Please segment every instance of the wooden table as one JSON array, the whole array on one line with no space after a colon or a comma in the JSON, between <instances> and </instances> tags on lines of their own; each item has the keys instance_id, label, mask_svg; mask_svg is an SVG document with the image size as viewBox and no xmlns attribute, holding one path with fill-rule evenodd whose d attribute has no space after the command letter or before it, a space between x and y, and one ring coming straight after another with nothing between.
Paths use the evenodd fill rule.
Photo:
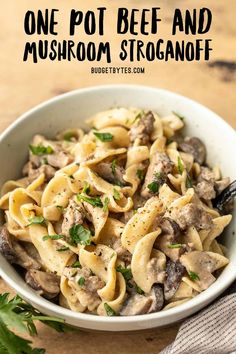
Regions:
<instances>
[{"instance_id":1,"label":"wooden table","mask_svg":"<svg viewBox=\"0 0 236 354\"><path fill-rule=\"evenodd\" d=\"M225 2L218 2L210 0L205 5L211 9L213 14L213 22L211 31L206 38L212 38L213 51L210 62L167 62L157 61L137 64L145 67L145 74L106 74L102 75L89 73L91 66L104 65L107 63L73 62L58 62L42 61L37 64L22 61L24 44L28 39L23 30L23 21L25 12L29 9L46 8L50 6L59 9L59 33L58 40L66 36L68 25L67 17L71 8L80 9L95 9L102 4L97 0L90 1L90 4L75 0L68 1L64 0L56 1L39 0L35 2L24 0L12 0L2 2L0 17L0 32L1 40L0 63L0 130L2 131L22 113L37 104L58 94L82 87L101 84L118 83L129 83L142 84L164 88L183 94L200 102L216 112L236 128L235 109L236 73L236 60L235 56L236 40L236 31L235 20L236 2L232 0ZM177 325L172 327L135 334L91 333L81 331L74 333L58 334L46 327L39 325L39 336L33 340L35 346L47 348L47 354L57 354L59 349L61 354L88 354L92 353L129 354L158 353L173 340L178 329ZM112 42L112 50L116 54L121 38L115 34L114 26L117 7L122 6L137 8L157 6L157 2L153 0L132 0L121 3L117 0L110 1L104 0L102 5L107 7L109 15L106 21L107 31L104 38ZM169 1L157 1L161 9L161 15L162 21L158 37L169 38L174 7L188 8L201 7L198 0ZM0 292L11 291L1 279L0 284ZM122 62L114 57L112 66L125 66ZM78 34L78 40L85 40L81 30ZM92 40L97 42L101 40L96 35ZM144 41L149 39L141 37Z\"/></svg>"}]
</instances>

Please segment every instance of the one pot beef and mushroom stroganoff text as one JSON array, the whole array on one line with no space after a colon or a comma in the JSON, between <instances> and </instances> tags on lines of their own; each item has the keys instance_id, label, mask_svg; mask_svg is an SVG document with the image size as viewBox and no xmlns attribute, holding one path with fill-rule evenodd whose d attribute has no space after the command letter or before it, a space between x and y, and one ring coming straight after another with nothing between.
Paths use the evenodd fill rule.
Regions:
<instances>
[{"instance_id":1,"label":"one pot beef and mushroom stroganoff text","mask_svg":"<svg viewBox=\"0 0 236 354\"><path fill-rule=\"evenodd\" d=\"M231 214L221 215L212 205L212 200L230 184L229 178L222 177L218 167L211 168L206 162L206 147L198 137L183 136L184 118L176 112L160 118L155 112L131 108L115 108L108 111L98 113L87 121L91 129L86 132L80 129L69 129L57 135L53 141L41 135L35 135L29 145L29 159L23 169L22 179L8 181L3 185L0 206L4 211L5 223L0 230L0 249L8 261L16 266L24 276L27 284L44 297L74 311L108 316L119 315L123 316L145 314L167 309L188 301L209 287L228 263L225 253L225 247L216 239L231 221Z\"/></svg>"}]
</instances>

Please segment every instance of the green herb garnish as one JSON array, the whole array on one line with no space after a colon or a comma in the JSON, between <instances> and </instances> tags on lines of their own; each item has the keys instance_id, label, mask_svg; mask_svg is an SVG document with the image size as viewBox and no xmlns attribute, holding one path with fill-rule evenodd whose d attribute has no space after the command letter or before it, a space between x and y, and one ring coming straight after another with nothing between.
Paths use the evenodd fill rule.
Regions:
<instances>
[{"instance_id":1,"label":"green herb garnish","mask_svg":"<svg viewBox=\"0 0 236 354\"><path fill-rule=\"evenodd\" d=\"M108 316L115 316L116 314L116 312L106 303L104 303L104 307Z\"/></svg>"},{"instance_id":2,"label":"green herb garnish","mask_svg":"<svg viewBox=\"0 0 236 354\"><path fill-rule=\"evenodd\" d=\"M118 160L114 159L111 164L111 166L112 174L115 175L116 173L117 161Z\"/></svg>"},{"instance_id":3,"label":"green herb garnish","mask_svg":"<svg viewBox=\"0 0 236 354\"><path fill-rule=\"evenodd\" d=\"M144 171L140 169L139 168L136 172L137 177L141 180L139 181L143 181L144 179Z\"/></svg>"},{"instance_id":4,"label":"green herb garnish","mask_svg":"<svg viewBox=\"0 0 236 354\"><path fill-rule=\"evenodd\" d=\"M180 175L181 173L181 176L184 170L184 167L181 159L178 155L178 171Z\"/></svg>"},{"instance_id":5,"label":"green herb garnish","mask_svg":"<svg viewBox=\"0 0 236 354\"><path fill-rule=\"evenodd\" d=\"M57 248L57 252L63 252L69 250L69 247L63 246L65 247L62 247L58 249Z\"/></svg>"},{"instance_id":6,"label":"green herb garnish","mask_svg":"<svg viewBox=\"0 0 236 354\"><path fill-rule=\"evenodd\" d=\"M116 271L121 273L126 281L128 281L132 279L132 273L130 268L126 268L121 266L122 265L120 265L116 267Z\"/></svg>"},{"instance_id":7,"label":"green herb garnish","mask_svg":"<svg viewBox=\"0 0 236 354\"><path fill-rule=\"evenodd\" d=\"M147 186L149 190L153 193L157 193L159 189L159 187L160 187L158 182L154 181L152 182Z\"/></svg>"},{"instance_id":8,"label":"green herb garnish","mask_svg":"<svg viewBox=\"0 0 236 354\"><path fill-rule=\"evenodd\" d=\"M29 224L26 226L30 226L34 224L45 224L46 221L44 217L42 216L36 216L29 219Z\"/></svg>"},{"instance_id":9,"label":"green herb garnish","mask_svg":"<svg viewBox=\"0 0 236 354\"><path fill-rule=\"evenodd\" d=\"M33 155L39 155L37 156L52 154L54 152L51 146L47 146L47 147L40 145L37 146L29 145L29 148Z\"/></svg>"},{"instance_id":10,"label":"green herb garnish","mask_svg":"<svg viewBox=\"0 0 236 354\"><path fill-rule=\"evenodd\" d=\"M81 264L80 264L79 260L75 261L71 266L73 268L82 268Z\"/></svg>"},{"instance_id":11,"label":"green herb garnish","mask_svg":"<svg viewBox=\"0 0 236 354\"><path fill-rule=\"evenodd\" d=\"M34 323L35 319L53 328L59 332L64 332L70 329L64 324L64 320L59 318L46 316L41 313L23 300L18 295L10 300L8 293L4 293L0 295L0 353L5 354L44 354L46 350L39 348L32 348L32 342L15 334L12 330L13 329L20 333L26 333L32 336L37 335L37 329Z\"/></svg>"},{"instance_id":12,"label":"green herb garnish","mask_svg":"<svg viewBox=\"0 0 236 354\"><path fill-rule=\"evenodd\" d=\"M112 141L113 137L114 136L110 133L105 133L93 132L93 133L96 137L97 138L101 141L104 142L108 142Z\"/></svg>"},{"instance_id":13,"label":"green herb garnish","mask_svg":"<svg viewBox=\"0 0 236 354\"><path fill-rule=\"evenodd\" d=\"M137 120L141 119L141 118L144 113L144 112L142 109L136 116L131 124L133 125Z\"/></svg>"},{"instance_id":14,"label":"green herb garnish","mask_svg":"<svg viewBox=\"0 0 236 354\"><path fill-rule=\"evenodd\" d=\"M63 139L67 141L71 141L71 140L74 136L75 135L71 132L66 132L63 137Z\"/></svg>"},{"instance_id":15,"label":"green herb garnish","mask_svg":"<svg viewBox=\"0 0 236 354\"><path fill-rule=\"evenodd\" d=\"M85 284L85 278L84 277L80 277L78 281L78 283L81 287L82 286Z\"/></svg>"},{"instance_id":16,"label":"green herb garnish","mask_svg":"<svg viewBox=\"0 0 236 354\"><path fill-rule=\"evenodd\" d=\"M172 249L181 248L182 246L182 244L174 243L171 244L170 245L169 243L168 248Z\"/></svg>"},{"instance_id":17,"label":"green herb garnish","mask_svg":"<svg viewBox=\"0 0 236 354\"><path fill-rule=\"evenodd\" d=\"M144 292L136 283L135 288L136 292L141 295L145 294L144 293Z\"/></svg>"},{"instance_id":18,"label":"green herb garnish","mask_svg":"<svg viewBox=\"0 0 236 354\"><path fill-rule=\"evenodd\" d=\"M89 203L90 204L96 207L102 208L103 206L103 204L100 197L99 196L95 197L90 197L83 194L78 194L77 197L78 201L81 201L82 200Z\"/></svg>"},{"instance_id":19,"label":"green herb garnish","mask_svg":"<svg viewBox=\"0 0 236 354\"><path fill-rule=\"evenodd\" d=\"M75 225L69 229L70 239L71 237L71 243L74 245L80 244L83 245L90 245L91 243L91 235L92 237L91 231L80 224Z\"/></svg>"},{"instance_id":20,"label":"green herb garnish","mask_svg":"<svg viewBox=\"0 0 236 354\"><path fill-rule=\"evenodd\" d=\"M172 112L173 114L183 121L185 117L173 111Z\"/></svg>"},{"instance_id":21,"label":"green herb garnish","mask_svg":"<svg viewBox=\"0 0 236 354\"><path fill-rule=\"evenodd\" d=\"M85 182L84 185L82 192L83 193L87 194L88 196L90 192L90 186L88 182Z\"/></svg>"},{"instance_id":22,"label":"green herb garnish","mask_svg":"<svg viewBox=\"0 0 236 354\"><path fill-rule=\"evenodd\" d=\"M103 210L104 212L108 211L109 199L110 198L106 197L105 198L103 202Z\"/></svg>"},{"instance_id":23,"label":"green herb garnish","mask_svg":"<svg viewBox=\"0 0 236 354\"><path fill-rule=\"evenodd\" d=\"M192 180L189 175L190 174L187 174L186 181L186 187L188 188L192 188L192 184L193 186L192 181Z\"/></svg>"},{"instance_id":24,"label":"green herb garnish","mask_svg":"<svg viewBox=\"0 0 236 354\"><path fill-rule=\"evenodd\" d=\"M114 188L113 191L113 196L115 200L119 201L121 198L120 194L118 190Z\"/></svg>"},{"instance_id":25,"label":"green herb garnish","mask_svg":"<svg viewBox=\"0 0 236 354\"><path fill-rule=\"evenodd\" d=\"M199 280L200 280L200 279L197 273L190 271L189 270L188 274L190 278L192 281Z\"/></svg>"},{"instance_id":26,"label":"green herb garnish","mask_svg":"<svg viewBox=\"0 0 236 354\"><path fill-rule=\"evenodd\" d=\"M55 234L53 235L46 235L42 237L43 241L50 240L48 239L55 240L62 239L64 236L63 235Z\"/></svg>"}]
</instances>

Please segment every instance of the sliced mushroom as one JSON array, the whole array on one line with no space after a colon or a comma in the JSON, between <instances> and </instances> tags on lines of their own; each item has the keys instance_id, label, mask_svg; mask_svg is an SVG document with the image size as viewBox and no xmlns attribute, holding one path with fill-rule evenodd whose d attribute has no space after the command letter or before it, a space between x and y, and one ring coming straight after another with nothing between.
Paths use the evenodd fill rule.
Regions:
<instances>
[{"instance_id":1,"label":"sliced mushroom","mask_svg":"<svg viewBox=\"0 0 236 354\"><path fill-rule=\"evenodd\" d=\"M210 200L214 198L215 198L216 194L214 187L215 185L215 177L213 171L211 170L207 167L201 167L201 170L199 175L197 179L197 183L198 182L195 188L196 191L199 197L205 200Z\"/></svg>"},{"instance_id":2,"label":"sliced mushroom","mask_svg":"<svg viewBox=\"0 0 236 354\"><path fill-rule=\"evenodd\" d=\"M117 164L115 168L112 168L112 163L104 162L100 162L102 163L97 164L95 168L95 172L104 179L110 183L119 185L124 186L126 183L123 178L123 177L125 173L125 169Z\"/></svg>"},{"instance_id":3,"label":"sliced mushroom","mask_svg":"<svg viewBox=\"0 0 236 354\"><path fill-rule=\"evenodd\" d=\"M185 269L183 265L178 261L174 262L172 260L168 260L166 270L166 279L164 283L164 292L165 300L169 300L173 297L179 286L181 282Z\"/></svg>"},{"instance_id":4,"label":"sliced mushroom","mask_svg":"<svg viewBox=\"0 0 236 354\"><path fill-rule=\"evenodd\" d=\"M212 219L210 215L207 212L197 205L193 203L189 203L182 207L179 212L176 220L179 225L181 229L185 230L186 228L190 226L194 226L198 229L210 229L212 225Z\"/></svg>"},{"instance_id":5,"label":"sliced mushroom","mask_svg":"<svg viewBox=\"0 0 236 354\"><path fill-rule=\"evenodd\" d=\"M151 306L153 302L153 300L151 297L147 297L143 295L137 294L133 295L131 295L126 301L124 304L123 308L121 309L120 314L122 316L128 316L139 315L147 313Z\"/></svg>"},{"instance_id":6,"label":"sliced mushroom","mask_svg":"<svg viewBox=\"0 0 236 354\"><path fill-rule=\"evenodd\" d=\"M180 232L180 228L178 224L172 219L168 217L163 217L160 222L160 226L162 230L162 233L170 235L174 235L175 237L179 236Z\"/></svg>"},{"instance_id":7,"label":"sliced mushroom","mask_svg":"<svg viewBox=\"0 0 236 354\"><path fill-rule=\"evenodd\" d=\"M148 313L156 312L161 310L163 308L164 302L164 296L162 287L160 285L154 284L152 288L150 294L151 299L152 297L152 304L148 311Z\"/></svg>"},{"instance_id":8,"label":"sliced mushroom","mask_svg":"<svg viewBox=\"0 0 236 354\"><path fill-rule=\"evenodd\" d=\"M184 141L179 144L179 149L184 152L189 153L193 155L195 161L201 165L205 162L206 158L206 148L204 144L200 139L196 137L192 137L192 138L187 137Z\"/></svg>"},{"instance_id":9,"label":"sliced mushroom","mask_svg":"<svg viewBox=\"0 0 236 354\"><path fill-rule=\"evenodd\" d=\"M52 299L56 297L59 293L60 291L60 287L59 285L60 281L60 277L56 275L51 273L47 273L42 271L30 269L31 270L28 270L25 276L25 280L28 285L35 290L39 292L39 294L48 299Z\"/></svg>"},{"instance_id":10,"label":"sliced mushroom","mask_svg":"<svg viewBox=\"0 0 236 354\"><path fill-rule=\"evenodd\" d=\"M142 145L147 145L150 139L150 136L153 130L154 124L155 119L153 114L150 110L140 118L137 122L137 123L132 126L129 133L130 137L130 141L133 143L137 139L139 139L139 144Z\"/></svg>"},{"instance_id":11,"label":"sliced mushroom","mask_svg":"<svg viewBox=\"0 0 236 354\"><path fill-rule=\"evenodd\" d=\"M39 167L35 167L30 160L24 167L22 173L23 171L23 175L28 177L28 179L29 183L30 183L37 178L40 174L44 173L45 175L46 180L49 181L55 175L56 169L49 165L45 164L44 164Z\"/></svg>"},{"instance_id":12,"label":"sliced mushroom","mask_svg":"<svg viewBox=\"0 0 236 354\"><path fill-rule=\"evenodd\" d=\"M26 269L40 269L41 265L39 261L35 258L29 254L27 252L23 245L18 242L13 236L11 236L7 229L6 225L3 225L0 230L0 251L11 264L16 264Z\"/></svg>"}]
</instances>

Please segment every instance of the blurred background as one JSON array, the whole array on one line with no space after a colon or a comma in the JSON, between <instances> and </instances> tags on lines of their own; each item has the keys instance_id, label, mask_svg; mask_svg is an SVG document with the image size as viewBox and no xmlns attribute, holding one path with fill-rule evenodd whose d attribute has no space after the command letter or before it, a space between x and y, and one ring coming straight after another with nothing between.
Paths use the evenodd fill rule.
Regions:
<instances>
[{"instance_id":1,"label":"blurred background","mask_svg":"<svg viewBox=\"0 0 236 354\"><path fill-rule=\"evenodd\" d=\"M163 88L185 95L202 103L220 115L236 129L235 108L236 76L236 26L235 21L236 1L232 0L220 1L210 0L206 1L202 0L145 0L111 1L103 0L102 4L97 0L84 1L74 0L40 0L34 1L24 0L1 1L0 25L0 131L2 131L21 114L32 107L49 98L74 89L101 84L118 83L127 83L147 85ZM31 60L23 63L23 54L26 41L38 40L37 36L27 36L24 32L24 16L26 11L50 8L59 9L58 18L58 33L57 40L68 39L68 21L71 8L79 10L95 10L100 6L107 6L106 31L102 41L110 41L113 55L111 66L125 66L130 64L121 62L117 54L120 46L121 36L116 34L116 16L118 7L124 7L141 9L159 6L162 20L158 36L138 36L144 41L162 38L166 40L171 39L171 26L173 14L176 7L183 9L199 8L206 6L211 9L213 17L211 31L202 38L211 38L213 50L210 61L190 62L168 62L160 61L133 63L132 66L145 66L145 74L90 74L91 66L98 66L107 65L106 63L67 61L60 62L47 60L34 64ZM174 339L178 329L177 325L165 329L149 331L145 333L133 334L103 334L80 332L65 334L58 334L47 328L41 326L39 330L39 337L34 340L36 346L47 348L47 354L56 354L60 348L61 354L83 353L136 354L142 353L156 354ZM72 40L76 41L88 41L82 30L78 30ZM0 293L9 289L0 279ZM95 35L88 39L97 43L102 39ZM52 39L49 35L42 39ZM125 34L123 39L131 37ZM175 39L182 38L178 34Z\"/></svg>"}]
</instances>

